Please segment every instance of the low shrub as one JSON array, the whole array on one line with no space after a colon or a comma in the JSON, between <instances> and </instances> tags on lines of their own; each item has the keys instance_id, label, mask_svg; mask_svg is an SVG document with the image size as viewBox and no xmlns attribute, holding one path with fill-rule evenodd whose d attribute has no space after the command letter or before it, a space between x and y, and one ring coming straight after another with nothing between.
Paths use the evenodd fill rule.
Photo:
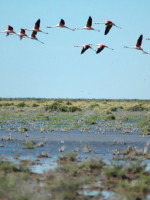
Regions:
<instances>
[{"instance_id":1,"label":"low shrub","mask_svg":"<svg viewBox=\"0 0 150 200\"><path fill-rule=\"evenodd\" d=\"M25 132L29 130L25 127L21 126L22 127L18 127L18 132L24 133Z\"/></svg>"},{"instance_id":2,"label":"low shrub","mask_svg":"<svg viewBox=\"0 0 150 200\"><path fill-rule=\"evenodd\" d=\"M140 129L139 132L141 134L146 135L150 135L150 128L142 128L144 129Z\"/></svg>"},{"instance_id":3,"label":"low shrub","mask_svg":"<svg viewBox=\"0 0 150 200\"><path fill-rule=\"evenodd\" d=\"M136 105L128 108L127 110L132 112L141 111L148 111L148 109L142 106L144 105L140 104L138 105Z\"/></svg>"},{"instance_id":4,"label":"low shrub","mask_svg":"<svg viewBox=\"0 0 150 200\"><path fill-rule=\"evenodd\" d=\"M115 120L115 116L113 115L108 115L106 118L106 120Z\"/></svg>"},{"instance_id":5,"label":"low shrub","mask_svg":"<svg viewBox=\"0 0 150 200\"><path fill-rule=\"evenodd\" d=\"M21 108L26 106L27 105L23 102L21 102L15 106L19 107L17 108Z\"/></svg>"},{"instance_id":6,"label":"low shrub","mask_svg":"<svg viewBox=\"0 0 150 200\"><path fill-rule=\"evenodd\" d=\"M64 104L57 102L55 102L50 105L46 105L45 108L46 111L50 111L55 112L53 111L60 112L72 112L81 111L81 108L75 106L71 106L63 105Z\"/></svg>"},{"instance_id":7,"label":"low shrub","mask_svg":"<svg viewBox=\"0 0 150 200\"><path fill-rule=\"evenodd\" d=\"M30 141L23 142L24 147L22 148L29 149L33 149L35 146L35 142L32 140L28 140Z\"/></svg>"},{"instance_id":8,"label":"low shrub","mask_svg":"<svg viewBox=\"0 0 150 200\"><path fill-rule=\"evenodd\" d=\"M38 104L32 104L32 107L38 107L40 105Z\"/></svg>"}]
</instances>

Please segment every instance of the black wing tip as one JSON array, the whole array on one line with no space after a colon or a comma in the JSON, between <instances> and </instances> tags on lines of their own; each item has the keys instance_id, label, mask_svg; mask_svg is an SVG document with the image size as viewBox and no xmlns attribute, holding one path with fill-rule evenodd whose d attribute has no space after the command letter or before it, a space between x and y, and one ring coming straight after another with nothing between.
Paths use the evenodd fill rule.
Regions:
<instances>
[{"instance_id":1,"label":"black wing tip","mask_svg":"<svg viewBox=\"0 0 150 200\"><path fill-rule=\"evenodd\" d=\"M40 23L40 19L38 19L35 24L39 25Z\"/></svg>"},{"instance_id":2,"label":"black wing tip","mask_svg":"<svg viewBox=\"0 0 150 200\"><path fill-rule=\"evenodd\" d=\"M109 31L106 29L104 35L107 35Z\"/></svg>"}]
</instances>

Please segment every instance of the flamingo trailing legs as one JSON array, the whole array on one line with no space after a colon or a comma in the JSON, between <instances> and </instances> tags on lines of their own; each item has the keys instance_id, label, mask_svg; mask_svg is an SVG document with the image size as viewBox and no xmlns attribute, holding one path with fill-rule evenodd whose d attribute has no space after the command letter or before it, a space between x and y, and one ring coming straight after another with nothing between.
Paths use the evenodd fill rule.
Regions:
<instances>
[{"instance_id":1,"label":"flamingo trailing legs","mask_svg":"<svg viewBox=\"0 0 150 200\"><path fill-rule=\"evenodd\" d=\"M35 31L33 31L30 37L29 35L30 40L31 39L36 40L43 44L45 44L41 41L37 39L39 38L36 37L37 32Z\"/></svg>"},{"instance_id":2,"label":"flamingo trailing legs","mask_svg":"<svg viewBox=\"0 0 150 200\"><path fill-rule=\"evenodd\" d=\"M65 22L62 18L59 23L60 24L58 24L55 26L47 26L47 28L55 28L59 27L62 28L66 28L73 31L75 30L70 28L66 26L65 27Z\"/></svg>"},{"instance_id":3,"label":"flamingo trailing legs","mask_svg":"<svg viewBox=\"0 0 150 200\"><path fill-rule=\"evenodd\" d=\"M25 29L21 28L21 29L20 33L16 34L13 35L18 35L20 38L21 41L23 37L28 37L29 39L29 36L25 33Z\"/></svg>"},{"instance_id":4,"label":"flamingo trailing legs","mask_svg":"<svg viewBox=\"0 0 150 200\"><path fill-rule=\"evenodd\" d=\"M2 31L0 31L0 33L6 33L6 36L9 36L9 34L16 34L16 32L14 32L13 27L9 25L8 24L8 28L6 30Z\"/></svg>"},{"instance_id":5,"label":"flamingo trailing legs","mask_svg":"<svg viewBox=\"0 0 150 200\"><path fill-rule=\"evenodd\" d=\"M112 27L113 26L117 27L121 29L122 28L118 26L111 21L108 20L104 22L97 22L94 24L105 24L106 26L104 35L105 34L106 36Z\"/></svg>"},{"instance_id":6,"label":"flamingo trailing legs","mask_svg":"<svg viewBox=\"0 0 150 200\"><path fill-rule=\"evenodd\" d=\"M73 30L82 30L83 29L88 30L92 30L100 32L100 30L98 29L94 29L92 26L92 18L93 17L89 16L86 26L81 28L76 28Z\"/></svg>"},{"instance_id":7,"label":"flamingo trailing legs","mask_svg":"<svg viewBox=\"0 0 150 200\"><path fill-rule=\"evenodd\" d=\"M101 52L104 48L109 48L107 49L115 50L105 45L101 44L89 44L91 45L98 46L96 53L97 54Z\"/></svg>"},{"instance_id":8,"label":"flamingo trailing legs","mask_svg":"<svg viewBox=\"0 0 150 200\"><path fill-rule=\"evenodd\" d=\"M141 34L137 41L136 46L131 47L125 46L123 47L126 48L127 48L139 50L143 51L143 53L148 53L146 52L141 48L143 38L143 34L142 36Z\"/></svg>"},{"instance_id":9,"label":"flamingo trailing legs","mask_svg":"<svg viewBox=\"0 0 150 200\"><path fill-rule=\"evenodd\" d=\"M95 51L90 45L86 44L85 45L79 46L73 46L76 47L82 47L81 54L83 54L86 50L90 49Z\"/></svg>"},{"instance_id":10,"label":"flamingo trailing legs","mask_svg":"<svg viewBox=\"0 0 150 200\"><path fill-rule=\"evenodd\" d=\"M34 28L30 29L23 29L29 31L41 32L47 34L49 33L43 31L39 29L40 27L40 19L38 19L35 24Z\"/></svg>"}]
</instances>

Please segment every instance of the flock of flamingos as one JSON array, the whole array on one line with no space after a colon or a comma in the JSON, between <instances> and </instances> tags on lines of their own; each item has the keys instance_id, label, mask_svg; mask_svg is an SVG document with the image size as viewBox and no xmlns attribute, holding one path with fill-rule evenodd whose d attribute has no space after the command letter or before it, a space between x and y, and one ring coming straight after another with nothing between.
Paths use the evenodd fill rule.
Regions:
<instances>
[{"instance_id":1,"label":"flock of flamingos","mask_svg":"<svg viewBox=\"0 0 150 200\"><path fill-rule=\"evenodd\" d=\"M0 31L0 33L6 33L6 36L13 35L18 35L20 38L21 40L24 36L25 37L41 42L43 45L44 43L39 40L38 39L36 36L38 32L39 32L43 33L48 34L48 33L41 30L40 29L40 19L38 19L35 24L34 28L30 29L23 29L22 27L20 33L17 33L14 31L12 26L8 25L8 27L6 30L2 31ZM73 29L66 26L65 27L65 22L62 18L60 21L58 25L54 26L47 26L47 28L55 28L59 27L62 28L66 28L73 31L78 30L84 29L87 30L92 30L100 32L100 30L98 29L94 29L92 26L92 18L90 15L87 21L86 26L85 26L81 28L75 28ZM84 44L86 45L78 46L73 46L76 47L82 47L81 54L83 54L86 50L91 49L95 51L91 46L98 46L96 52L97 54L101 52L104 48L110 48L108 49L115 50L103 44ZM133 49L140 50L145 54L150 54L150 53L148 53L141 48L143 38L143 34L142 36L141 34L137 41L136 46L130 47L124 46L125 48L129 48ZM117 27L121 29L122 28L116 25L111 21L106 21L101 23L98 22L94 24L105 24L106 26L104 34L107 35L112 27L113 26ZM28 36L25 31L27 30L28 31L32 31L32 32L31 36ZM147 40L150 40L150 38L147 38Z\"/></svg>"}]
</instances>

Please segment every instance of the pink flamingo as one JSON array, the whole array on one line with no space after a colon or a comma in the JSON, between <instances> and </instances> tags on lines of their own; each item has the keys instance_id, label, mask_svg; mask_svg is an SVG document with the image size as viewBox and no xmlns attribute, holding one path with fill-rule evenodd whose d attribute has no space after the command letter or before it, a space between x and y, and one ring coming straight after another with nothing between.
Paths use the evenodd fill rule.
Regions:
<instances>
[{"instance_id":1,"label":"pink flamingo","mask_svg":"<svg viewBox=\"0 0 150 200\"><path fill-rule=\"evenodd\" d=\"M73 30L82 30L83 29L88 30L92 30L100 32L100 30L94 29L92 26L92 18L93 17L89 16L86 26L82 28L76 28Z\"/></svg>"},{"instance_id":2,"label":"pink flamingo","mask_svg":"<svg viewBox=\"0 0 150 200\"><path fill-rule=\"evenodd\" d=\"M130 47L124 46L124 48L127 48L139 50L143 51L144 53L148 53L146 52L141 48L143 38L143 34L142 36L141 34L137 41L136 46Z\"/></svg>"},{"instance_id":3,"label":"pink flamingo","mask_svg":"<svg viewBox=\"0 0 150 200\"><path fill-rule=\"evenodd\" d=\"M106 26L104 35L105 34L106 36L112 27L113 26L115 26L121 29L122 28L116 25L111 21L107 20L107 21L101 23L97 22L94 24L105 24Z\"/></svg>"},{"instance_id":4,"label":"pink flamingo","mask_svg":"<svg viewBox=\"0 0 150 200\"><path fill-rule=\"evenodd\" d=\"M9 25L8 24L8 28L6 30L2 31L0 31L2 33L6 33L6 36L9 36L9 34L16 34L16 32L14 32L13 27Z\"/></svg>"},{"instance_id":5,"label":"pink flamingo","mask_svg":"<svg viewBox=\"0 0 150 200\"><path fill-rule=\"evenodd\" d=\"M36 35L37 33L37 31L33 31L30 37L29 35L30 40L31 39L36 40L43 44L44 44L44 43L37 39Z\"/></svg>"},{"instance_id":6,"label":"pink flamingo","mask_svg":"<svg viewBox=\"0 0 150 200\"><path fill-rule=\"evenodd\" d=\"M70 28L66 26L65 27L65 22L62 18L59 23L60 24L58 24L55 26L47 26L47 28L57 28L57 27L70 29L70 30L74 31L75 30Z\"/></svg>"},{"instance_id":7,"label":"pink flamingo","mask_svg":"<svg viewBox=\"0 0 150 200\"><path fill-rule=\"evenodd\" d=\"M96 53L97 54L101 52L104 48L109 48L107 49L115 50L105 45L101 44L89 44L91 45L98 46Z\"/></svg>"},{"instance_id":8,"label":"pink flamingo","mask_svg":"<svg viewBox=\"0 0 150 200\"><path fill-rule=\"evenodd\" d=\"M83 54L86 50L91 49L95 51L90 45L86 44L85 45L79 46L73 46L76 47L82 47L81 54Z\"/></svg>"},{"instance_id":9,"label":"pink flamingo","mask_svg":"<svg viewBox=\"0 0 150 200\"><path fill-rule=\"evenodd\" d=\"M29 36L25 33L25 29L21 28L19 29L21 29L20 33L16 34L13 35L18 35L20 38L21 41L23 37L28 37L29 39Z\"/></svg>"},{"instance_id":10,"label":"pink flamingo","mask_svg":"<svg viewBox=\"0 0 150 200\"><path fill-rule=\"evenodd\" d=\"M43 31L39 29L40 27L40 19L38 19L35 24L34 28L30 29L23 29L29 31L41 32L47 34L49 33Z\"/></svg>"}]
</instances>

